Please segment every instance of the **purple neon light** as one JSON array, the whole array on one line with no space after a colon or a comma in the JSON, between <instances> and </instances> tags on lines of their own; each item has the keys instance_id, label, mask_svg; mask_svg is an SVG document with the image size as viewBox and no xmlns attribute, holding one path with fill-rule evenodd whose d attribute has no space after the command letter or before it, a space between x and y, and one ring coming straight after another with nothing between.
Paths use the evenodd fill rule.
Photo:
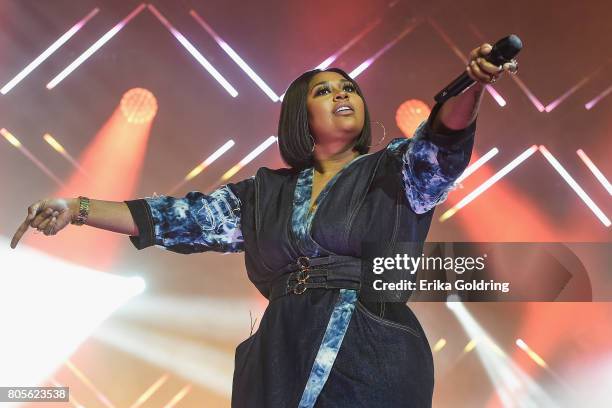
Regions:
<instances>
[{"instance_id":1,"label":"purple neon light","mask_svg":"<svg viewBox=\"0 0 612 408\"><path fill-rule=\"evenodd\" d=\"M29 64L3 87L0 91L3 95L7 94L10 90L34 70L82 28L85 24L99 12L99 8L95 8L61 36L57 40L35 59Z\"/></svg>"},{"instance_id":2,"label":"purple neon light","mask_svg":"<svg viewBox=\"0 0 612 408\"><path fill-rule=\"evenodd\" d=\"M230 57L256 84L273 102L277 102L279 98L275 93L255 72L239 55L236 51L232 49L230 45L226 43L198 13L191 9L190 14L213 38L217 43Z\"/></svg>"},{"instance_id":3,"label":"purple neon light","mask_svg":"<svg viewBox=\"0 0 612 408\"><path fill-rule=\"evenodd\" d=\"M404 30L403 30L395 37L370 57L363 62L350 72L349 75L353 78L355 78L362 73L368 68L381 56L392 47L396 44L403 38L414 30L419 23L416 19L412 19Z\"/></svg>"},{"instance_id":4,"label":"purple neon light","mask_svg":"<svg viewBox=\"0 0 612 408\"><path fill-rule=\"evenodd\" d=\"M596 97L585 104L585 109L589 110L595 106L595 105L612 92L612 85L598 95Z\"/></svg>"},{"instance_id":5,"label":"purple neon light","mask_svg":"<svg viewBox=\"0 0 612 408\"><path fill-rule=\"evenodd\" d=\"M83 53L62 71L46 85L47 89L52 89L56 86L86 60L114 36L130 21L140 13L145 8L145 4L141 4L136 8L122 20L93 44Z\"/></svg>"},{"instance_id":6,"label":"purple neon light","mask_svg":"<svg viewBox=\"0 0 612 408\"><path fill-rule=\"evenodd\" d=\"M239 92L223 77L197 49L152 5L149 3L148 8L183 46L213 77L232 97L237 97Z\"/></svg>"}]
</instances>

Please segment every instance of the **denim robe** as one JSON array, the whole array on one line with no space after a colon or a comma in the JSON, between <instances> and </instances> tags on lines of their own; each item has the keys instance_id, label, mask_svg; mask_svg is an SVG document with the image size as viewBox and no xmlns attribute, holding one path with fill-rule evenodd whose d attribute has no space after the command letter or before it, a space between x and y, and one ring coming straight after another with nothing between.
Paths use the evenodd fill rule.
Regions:
<instances>
[{"instance_id":1,"label":"denim robe","mask_svg":"<svg viewBox=\"0 0 612 408\"><path fill-rule=\"evenodd\" d=\"M264 297L270 298L271 284L282 274L283 268L304 256L311 258L334 256L361 257L364 241L375 253L390 256L405 242L424 243L430 226L435 206L444 200L469 162L474 139L475 122L463 130L438 133L432 131L430 122L441 106L436 104L428 121L421 124L412 138L394 138L386 148L374 153L358 156L333 177L317 197L315 211L309 213L313 168L300 170L260 168L255 176L237 183L230 183L209 194L193 191L182 198L162 196L126 201L141 234L129 238L138 250L152 245L183 254L208 251L244 252L248 277ZM426 336L417 318L404 302L380 302L360 299L358 290L347 289L308 289L303 293L284 296L270 301L256 332L237 346L233 382L232 407L431 407L433 389L433 358Z\"/></svg>"}]
</instances>

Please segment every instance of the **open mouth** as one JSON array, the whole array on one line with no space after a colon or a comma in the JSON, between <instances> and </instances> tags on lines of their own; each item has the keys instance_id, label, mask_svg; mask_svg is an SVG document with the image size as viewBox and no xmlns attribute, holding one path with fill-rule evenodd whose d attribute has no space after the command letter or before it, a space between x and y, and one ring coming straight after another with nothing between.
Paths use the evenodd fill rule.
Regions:
<instances>
[{"instance_id":1,"label":"open mouth","mask_svg":"<svg viewBox=\"0 0 612 408\"><path fill-rule=\"evenodd\" d=\"M347 103L342 103L335 107L334 111L332 112L336 115L345 116L354 114L354 110L351 104Z\"/></svg>"}]
</instances>

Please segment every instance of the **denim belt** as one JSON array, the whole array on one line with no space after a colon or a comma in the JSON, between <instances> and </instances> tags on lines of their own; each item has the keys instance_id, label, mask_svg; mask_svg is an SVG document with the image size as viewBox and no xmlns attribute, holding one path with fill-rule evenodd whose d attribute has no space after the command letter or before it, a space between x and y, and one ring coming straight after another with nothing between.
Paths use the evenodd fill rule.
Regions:
<instances>
[{"instance_id":1,"label":"denim belt","mask_svg":"<svg viewBox=\"0 0 612 408\"><path fill-rule=\"evenodd\" d=\"M269 300L272 301L280 297L292 294L298 295L302 294L309 289L348 289L359 290L361 286L361 259L357 257L332 255L318 258L299 257L295 263L291 263L280 270L281 276L274 281L271 285Z\"/></svg>"}]
</instances>

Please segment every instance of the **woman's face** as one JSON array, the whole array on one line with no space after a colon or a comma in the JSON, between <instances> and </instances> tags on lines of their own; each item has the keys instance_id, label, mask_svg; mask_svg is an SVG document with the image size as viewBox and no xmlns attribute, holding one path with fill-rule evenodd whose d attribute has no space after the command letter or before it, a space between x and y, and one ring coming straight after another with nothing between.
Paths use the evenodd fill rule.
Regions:
<instances>
[{"instance_id":1,"label":"woman's face","mask_svg":"<svg viewBox=\"0 0 612 408\"><path fill-rule=\"evenodd\" d=\"M336 72L329 71L316 74L309 82L307 101L308 120L311 133L317 144L322 144L341 141L347 143L353 143L360 134L364 125L365 112L363 99L358 94L351 81Z\"/></svg>"}]
</instances>

